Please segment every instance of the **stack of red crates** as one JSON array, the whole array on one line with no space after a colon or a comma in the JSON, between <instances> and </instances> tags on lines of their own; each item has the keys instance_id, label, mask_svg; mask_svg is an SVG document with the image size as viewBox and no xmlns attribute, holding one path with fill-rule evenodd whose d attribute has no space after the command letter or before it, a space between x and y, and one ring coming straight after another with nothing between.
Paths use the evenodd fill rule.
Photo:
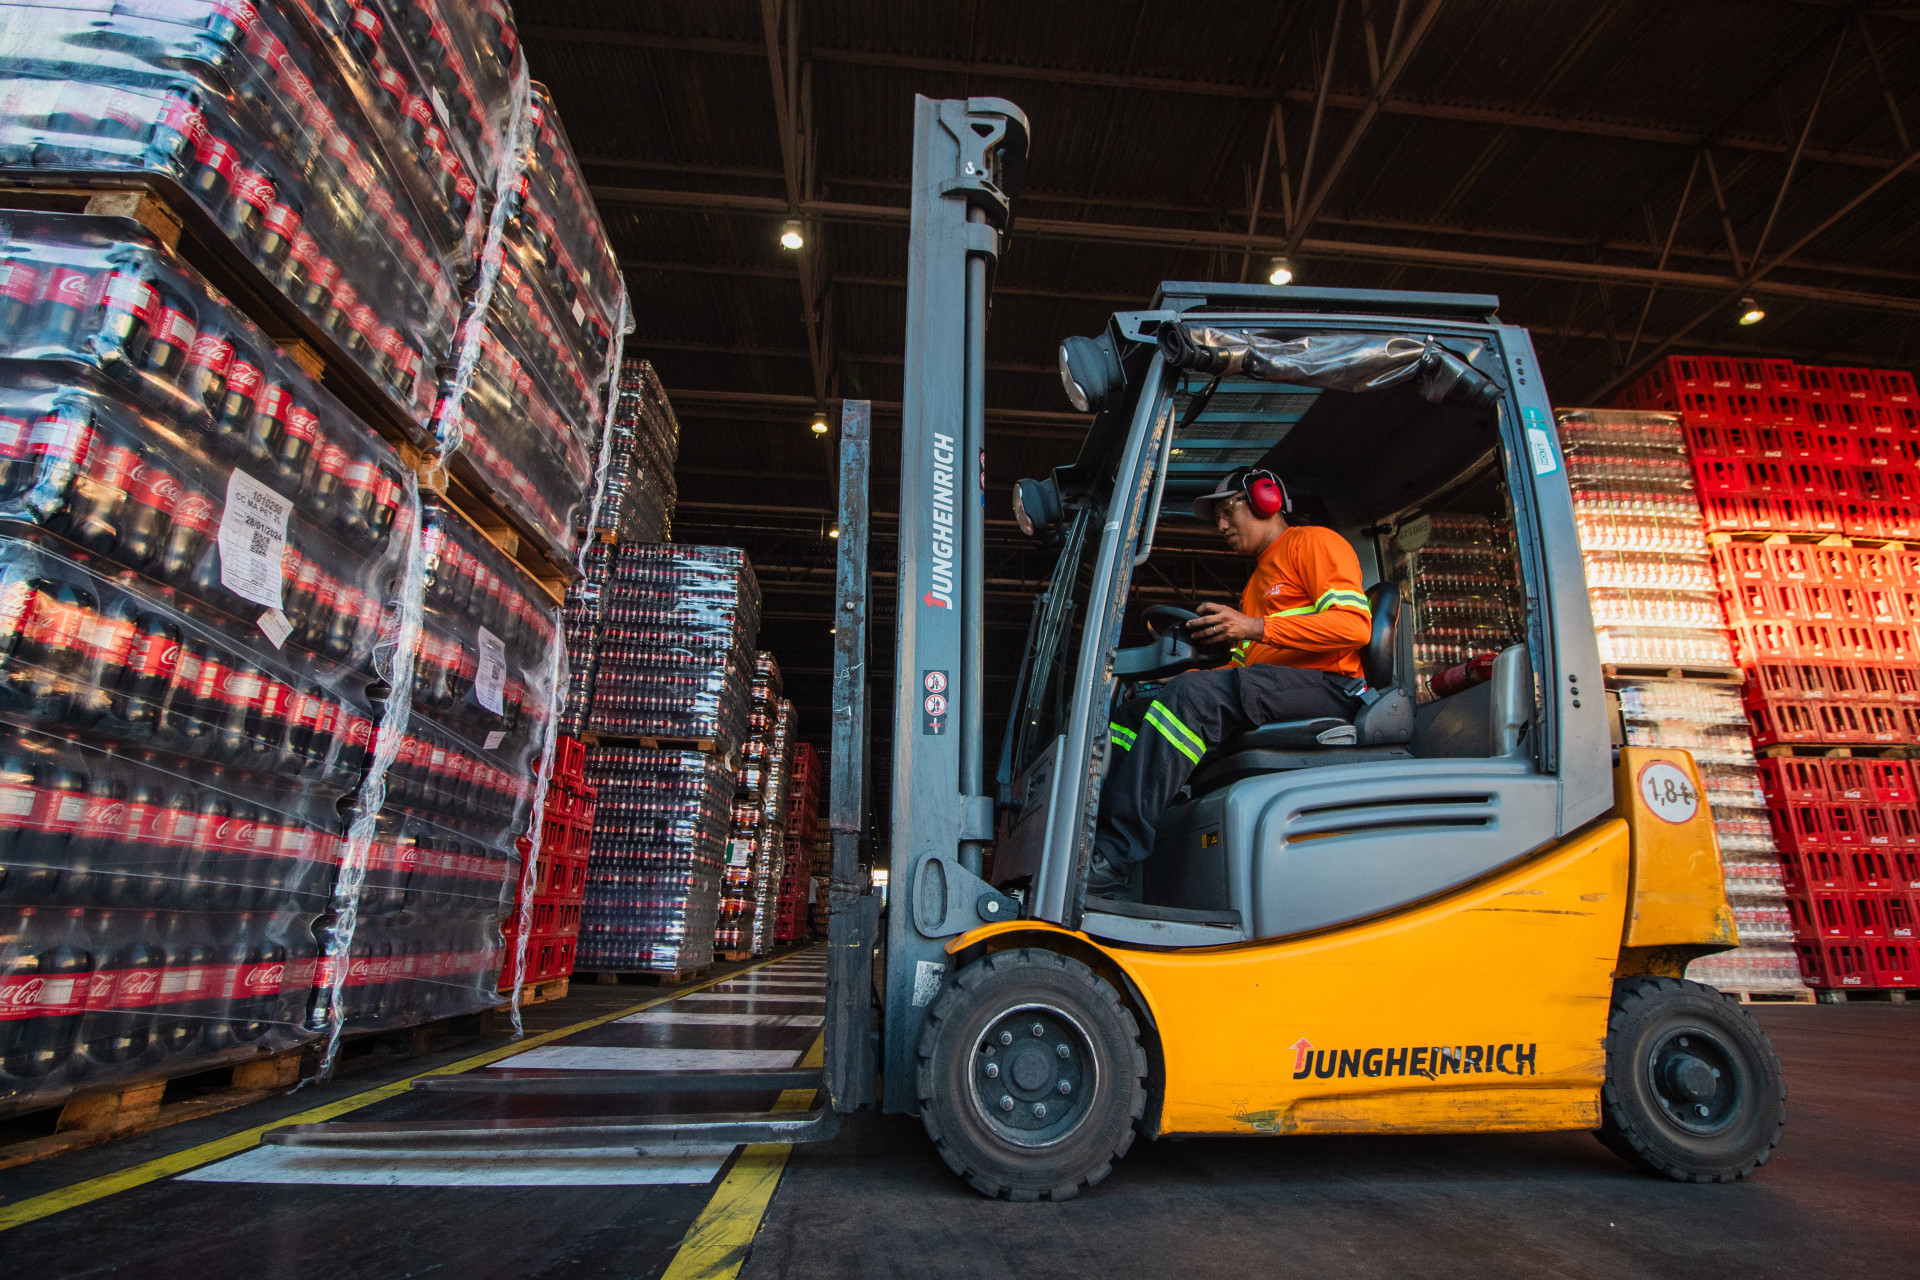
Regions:
<instances>
[{"instance_id":1,"label":"stack of red crates","mask_svg":"<svg viewBox=\"0 0 1920 1280\"><path fill-rule=\"evenodd\" d=\"M813 847L817 821L821 769L818 755L809 743L800 743L796 749L790 777L789 802L785 826L785 861L775 922L775 942L802 941L808 934Z\"/></svg>"},{"instance_id":2,"label":"stack of red crates","mask_svg":"<svg viewBox=\"0 0 1920 1280\"><path fill-rule=\"evenodd\" d=\"M1909 760L1850 757L1776 756L1759 760L1769 812L1779 846L1798 951L1806 981L1819 987L1906 988L1920 985L1920 955L1916 955L1916 921L1920 919L1920 809L1915 809L1915 772Z\"/></svg>"},{"instance_id":3,"label":"stack of red crates","mask_svg":"<svg viewBox=\"0 0 1920 1280\"><path fill-rule=\"evenodd\" d=\"M557 742L554 769L545 802L541 845L535 867L531 919L527 935L525 982L534 983L567 976L573 972L598 791L584 780L585 746L577 740L562 736ZM519 920L517 911L503 923L507 957L501 972L501 990L511 990L517 977ZM524 836L519 844L523 858L530 853L530 843Z\"/></svg>"}]
</instances>

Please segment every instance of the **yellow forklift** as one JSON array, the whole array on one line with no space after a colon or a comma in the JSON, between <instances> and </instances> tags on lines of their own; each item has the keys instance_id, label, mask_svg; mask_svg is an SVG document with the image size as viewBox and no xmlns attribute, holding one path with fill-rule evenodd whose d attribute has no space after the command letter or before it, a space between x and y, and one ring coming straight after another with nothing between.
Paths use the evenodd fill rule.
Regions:
<instances>
[{"instance_id":1,"label":"yellow forklift","mask_svg":"<svg viewBox=\"0 0 1920 1280\"><path fill-rule=\"evenodd\" d=\"M642 1095L741 1094L824 1085L829 1098L811 1110L299 1126L268 1140L310 1146L499 1145L649 1149L657 1142L808 1141L832 1136L840 1114L866 1106L920 1115L943 1160L983 1194L1060 1200L1102 1180L1138 1136L1587 1131L1646 1170L1698 1182L1741 1178L1768 1159L1784 1121L1784 1086L1773 1049L1741 1005L1683 976L1689 960L1737 946L1710 814L1688 753L1625 747L1606 699L1562 454L1528 333L1498 321L1495 297L1167 282L1143 310L1113 314L1102 333L1061 344L1062 386L1090 423L1075 462L1017 487L1015 518L1055 559L1035 606L993 777L989 777L983 583L985 347L993 271L1010 230L1029 137L1025 116L1005 100L920 100L916 108L900 499L896 663L868 701L867 406L849 401L843 414L830 819L834 844L824 1071L613 1073L500 1081L444 1076L423 1086L467 1093ZM1266 724L1208 748L1160 822L1135 902L1085 893L1115 704L1129 693L1226 660L1188 639L1186 609L1128 604L1160 532L1232 467L1279 472L1300 511L1352 545L1368 585L1367 693L1350 716ZM1448 640L1459 575L1440 550L1464 528L1501 584L1475 616L1500 636L1485 680L1434 697L1429 656ZM869 741L891 753L892 808L884 823L891 898L883 914L859 867L874 852L866 802Z\"/></svg>"}]
</instances>

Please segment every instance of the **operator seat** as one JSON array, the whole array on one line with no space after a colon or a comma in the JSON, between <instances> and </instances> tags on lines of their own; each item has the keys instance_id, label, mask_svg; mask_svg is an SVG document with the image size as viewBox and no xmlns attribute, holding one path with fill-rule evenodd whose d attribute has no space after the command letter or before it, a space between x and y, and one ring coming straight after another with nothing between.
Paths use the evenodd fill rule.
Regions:
<instances>
[{"instance_id":1,"label":"operator seat","mask_svg":"<svg viewBox=\"0 0 1920 1280\"><path fill-rule=\"evenodd\" d=\"M1366 589L1373 618L1368 641L1359 654L1368 689L1366 700L1351 719L1319 717L1270 723L1237 734L1203 759L1191 780L1191 793L1195 796L1244 777L1360 757L1408 755L1415 725L1414 702L1402 683L1400 629L1401 595L1398 583L1382 581Z\"/></svg>"}]
</instances>

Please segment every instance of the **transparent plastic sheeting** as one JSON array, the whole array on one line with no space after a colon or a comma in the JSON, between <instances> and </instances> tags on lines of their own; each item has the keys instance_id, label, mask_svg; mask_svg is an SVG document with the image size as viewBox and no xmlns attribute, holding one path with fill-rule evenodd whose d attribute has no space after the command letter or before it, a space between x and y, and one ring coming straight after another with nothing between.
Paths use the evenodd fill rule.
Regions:
<instances>
[{"instance_id":1,"label":"transparent plastic sheeting","mask_svg":"<svg viewBox=\"0 0 1920 1280\"><path fill-rule=\"evenodd\" d=\"M1499 403L1500 388L1433 337L1347 333L1309 333L1291 337L1273 336L1246 329L1228 329L1164 321L1157 334L1160 348L1169 366L1205 375L1246 377L1254 380L1352 392L1378 390L1409 382L1429 402L1448 400L1488 409Z\"/></svg>"},{"instance_id":2,"label":"transparent plastic sheeting","mask_svg":"<svg viewBox=\"0 0 1920 1280\"><path fill-rule=\"evenodd\" d=\"M464 451L495 491L545 537L560 558L573 559L580 514L589 510L604 485L604 431L614 396L623 336L631 326L630 310L605 236L543 89L532 85L525 100L516 99L509 158L498 180L498 201L481 255L479 278L434 420L440 447L446 457ZM580 202L560 219L551 210L551 193L557 188Z\"/></svg>"},{"instance_id":3,"label":"transparent plastic sheeting","mask_svg":"<svg viewBox=\"0 0 1920 1280\"><path fill-rule=\"evenodd\" d=\"M638 360L620 365L619 392L604 438L603 477L587 528L601 534L613 534L622 542L656 542L666 540L677 492L674 476L680 427L650 361Z\"/></svg>"},{"instance_id":4,"label":"transparent plastic sheeting","mask_svg":"<svg viewBox=\"0 0 1920 1280\"><path fill-rule=\"evenodd\" d=\"M525 855L516 902L512 909L513 926L508 933L509 945L513 946L512 969L511 1021L516 1035L524 1033L521 1011L527 972L527 948L533 931L536 888L539 883L540 861L544 851L546 805L555 764L560 733L557 715L548 718L542 736L543 742L526 833L517 844ZM559 693L568 684L564 640L557 632L549 642L545 683L551 694L548 706L557 706Z\"/></svg>"},{"instance_id":5,"label":"transparent plastic sheeting","mask_svg":"<svg viewBox=\"0 0 1920 1280\"><path fill-rule=\"evenodd\" d=\"M420 521L412 476L396 455L173 258L117 221L57 215L6 215L1 273L77 281L61 300L0 314L0 1035L0 1106L54 1097L71 1088L298 1044L324 1025L309 1007L323 948L316 935L341 870L357 857L342 817L369 772L369 751L383 716L381 650L394 641Z\"/></svg>"},{"instance_id":6,"label":"transparent plastic sheeting","mask_svg":"<svg viewBox=\"0 0 1920 1280\"><path fill-rule=\"evenodd\" d=\"M320 326L415 419L425 425L435 404L435 364L452 343L465 281L484 234L476 175L490 167L455 125L445 92L429 78L436 73L388 35L375 10L320 0L120 0L116 4L0 5L0 170L94 181L111 173L145 174L173 185L200 207L258 270Z\"/></svg>"},{"instance_id":7,"label":"transparent plastic sheeting","mask_svg":"<svg viewBox=\"0 0 1920 1280\"><path fill-rule=\"evenodd\" d=\"M707 753L620 746L588 748L585 775L598 792L588 877L582 909L576 967L603 970L686 970L711 963L735 775L722 757Z\"/></svg>"}]
</instances>

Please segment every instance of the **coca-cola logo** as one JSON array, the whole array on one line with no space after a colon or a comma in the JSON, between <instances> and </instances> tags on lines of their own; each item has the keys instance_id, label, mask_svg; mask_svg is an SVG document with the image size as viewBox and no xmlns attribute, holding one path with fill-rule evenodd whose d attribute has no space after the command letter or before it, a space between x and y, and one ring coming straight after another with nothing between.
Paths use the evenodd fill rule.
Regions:
<instances>
[{"instance_id":1,"label":"coca-cola logo","mask_svg":"<svg viewBox=\"0 0 1920 1280\"><path fill-rule=\"evenodd\" d=\"M84 304L89 278L77 272L64 271L56 273L53 284L53 291L60 301L76 306Z\"/></svg>"},{"instance_id":2,"label":"coca-cola logo","mask_svg":"<svg viewBox=\"0 0 1920 1280\"><path fill-rule=\"evenodd\" d=\"M246 202L264 210L272 204L275 194L275 187L271 180L263 174L252 170L242 170L234 180L235 195Z\"/></svg>"},{"instance_id":3,"label":"coca-cola logo","mask_svg":"<svg viewBox=\"0 0 1920 1280\"><path fill-rule=\"evenodd\" d=\"M0 985L0 1007L17 1008L27 1008L37 1005L45 988L46 980L38 976Z\"/></svg>"},{"instance_id":4,"label":"coca-cola logo","mask_svg":"<svg viewBox=\"0 0 1920 1280\"><path fill-rule=\"evenodd\" d=\"M122 973L119 982L119 991L123 1000L133 997L143 997L155 994L158 990L160 979L160 970L156 968L128 970Z\"/></svg>"},{"instance_id":5,"label":"coca-cola logo","mask_svg":"<svg viewBox=\"0 0 1920 1280\"><path fill-rule=\"evenodd\" d=\"M124 802L95 798L90 804L84 821L88 827L104 830L118 830L125 825L126 807Z\"/></svg>"},{"instance_id":6,"label":"coca-cola logo","mask_svg":"<svg viewBox=\"0 0 1920 1280\"><path fill-rule=\"evenodd\" d=\"M210 498L198 492L183 489L174 506L173 521L175 525L204 533L210 531L214 521L214 504Z\"/></svg>"},{"instance_id":7,"label":"coca-cola logo","mask_svg":"<svg viewBox=\"0 0 1920 1280\"><path fill-rule=\"evenodd\" d=\"M256 366L244 360L234 360L229 377L229 389L251 398L263 381L262 371Z\"/></svg>"},{"instance_id":8,"label":"coca-cola logo","mask_svg":"<svg viewBox=\"0 0 1920 1280\"><path fill-rule=\"evenodd\" d=\"M286 965L277 963L270 963L254 967L244 975L243 983L247 989L257 992L277 992L285 981Z\"/></svg>"},{"instance_id":9,"label":"coca-cola logo","mask_svg":"<svg viewBox=\"0 0 1920 1280\"><path fill-rule=\"evenodd\" d=\"M148 464L141 464L134 469L133 482L145 505L169 511L178 500L182 491L179 481L169 472L162 468Z\"/></svg>"},{"instance_id":10,"label":"coca-cola logo","mask_svg":"<svg viewBox=\"0 0 1920 1280\"><path fill-rule=\"evenodd\" d=\"M256 843L258 829L257 824L250 822L240 822L233 825L229 833L233 844L242 847L251 846Z\"/></svg>"}]
</instances>

